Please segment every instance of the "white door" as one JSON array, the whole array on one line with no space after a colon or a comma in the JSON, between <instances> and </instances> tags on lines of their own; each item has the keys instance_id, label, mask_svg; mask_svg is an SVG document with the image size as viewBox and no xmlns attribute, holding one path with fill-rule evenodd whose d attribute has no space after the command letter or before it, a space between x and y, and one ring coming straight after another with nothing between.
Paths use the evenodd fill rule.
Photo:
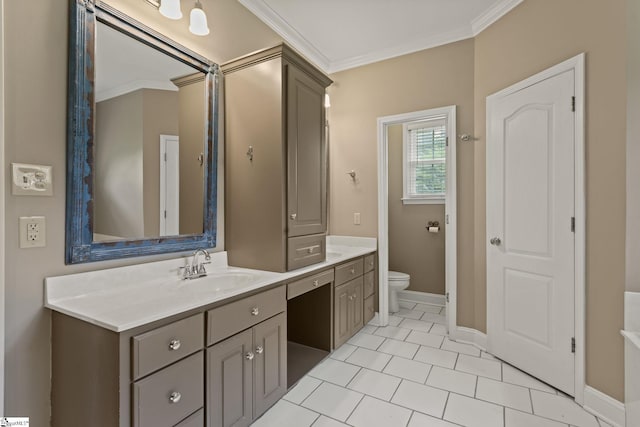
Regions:
<instances>
[{"instance_id":1,"label":"white door","mask_svg":"<svg viewBox=\"0 0 640 427\"><path fill-rule=\"evenodd\" d=\"M179 231L179 137L172 135L160 135L160 236L172 236L180 234Z\"/></svg>"},{"instance_id":2,"label":"white door","mask_svg":"<svg viewBox=\"0 0 640 427\"><path fill-rule=\"evenodd\" d=\"M569 394L574 396L574 354L572 348L574 333L574 256L575 252L573 226L574 208L574 107L574 70L553 75L517 91L501 96L497 94L488 98L487 181L487 299L488 342L489 350L498 357Z\"/></svg>"}]
</instances>

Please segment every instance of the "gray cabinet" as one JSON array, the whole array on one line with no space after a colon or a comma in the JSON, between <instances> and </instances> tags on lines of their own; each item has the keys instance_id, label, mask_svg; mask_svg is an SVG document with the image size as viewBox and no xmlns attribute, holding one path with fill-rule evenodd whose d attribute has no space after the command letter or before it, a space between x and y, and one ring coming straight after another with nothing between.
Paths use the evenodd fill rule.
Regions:
<instances>
[{"instance_id":1,"label":"gray cabinet","mask_svg":"<svg viewBox=\"0 0 640 427\"><path fill-rule=\"evenodd\" d=\"M286 45L280 45L230 62L222 66L225 84L225 202L226 218L225 243L230 265L282 272L324 261L327 208L327 153L325 129L324 91L332 81Z\"/></svg>"},{"instance_id":2,"label":"gray cabinet","mask_svg":"<svg viewBox=\"0 0 640 427\"><path fill-rule=\"evenodd\" d=\"M207 349L207 390L209 427L236 427L247 426L271 406L286 393L286 313L281 313L249 329L235 335Z\"/></svg>"},{"instance_id":3,"label":"gray cabinet","mask_svg":"<svg viewBox=\"0 0 640 427\"><path fill-rule=\"evenodd\" d=\"M335 318L334 323L334 347L336 348L345 342L363 326L363 278L359 277L348 282L340 286L336 287L335 292L334 314Z\"/></svg>"}]
</instances>

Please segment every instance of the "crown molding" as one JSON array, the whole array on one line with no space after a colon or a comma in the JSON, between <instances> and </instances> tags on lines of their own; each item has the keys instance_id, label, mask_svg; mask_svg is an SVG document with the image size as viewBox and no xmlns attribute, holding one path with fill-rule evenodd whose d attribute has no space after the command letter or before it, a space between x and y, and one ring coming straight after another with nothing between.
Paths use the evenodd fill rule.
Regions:
<instances>
[{"instance_id":1,"label":"crown molding","mask_svg":"<svg viewBox=\"0 0 640 427\"><path fill-rule=\"evenodd\" d=\"M394 46L377 50L368 54L339 60L330 62L329 74L385 60L419 51L444 45L467 39L473 37L471 28L462 28L443 34L416 39L409 42Z\"/></svg>"},{"instance_id":2,"label":"crown molding","mask_svg":"<svg viewBox=\"0 0 640 427\"><path fill-rule=\"evenodd\" d=\"M475 18L471 23L472 32L474 37L481 33L484 30L525 0L498 0L497 2L481 15Z\"/></svg>"},{"instance_id":3,"label":"crown molding","mask_svg":"<svg viewBox=\"0 0 640 427\"><path fill-rule=\"evenodd\" d=\"M329 73L330 65L330 60L323 54L301 34L290 25L278 14L262 0L237 0L244 6L285 40L289 44L322 70Z\"/></svg>"},{"instance_id":4,"label":"crown molding","mask_svg":"<svg viewBox=\"0 0 640 427\"><path fill-rule=\"evenodd\" d=\"M323 71L329 74L416 52L474 37L525 0L499 0L495 3L484 13L473 20L470 24L447 33L415 39L402 44L377 50L368 54L336 60L332 61L287 22L263 0L237 0L285 40L289 44Z\"/></svg>"}]
</instances>

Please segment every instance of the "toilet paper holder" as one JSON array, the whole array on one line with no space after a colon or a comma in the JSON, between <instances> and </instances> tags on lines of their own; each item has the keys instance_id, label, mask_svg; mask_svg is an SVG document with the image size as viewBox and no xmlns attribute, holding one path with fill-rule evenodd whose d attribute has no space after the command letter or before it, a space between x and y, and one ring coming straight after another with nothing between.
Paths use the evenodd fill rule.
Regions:
<instances>
[{"instance_id":1,"label":"toilet paper holder","mask_svg":"<svg viewBox=\"0 0 640 427\"><path fill-rule=\"evenodd\" d=\"M440 231L439 221L428 221L426 228L427 228L428 232L432 233L436 233Z\"/></svg>"}]
</instances>

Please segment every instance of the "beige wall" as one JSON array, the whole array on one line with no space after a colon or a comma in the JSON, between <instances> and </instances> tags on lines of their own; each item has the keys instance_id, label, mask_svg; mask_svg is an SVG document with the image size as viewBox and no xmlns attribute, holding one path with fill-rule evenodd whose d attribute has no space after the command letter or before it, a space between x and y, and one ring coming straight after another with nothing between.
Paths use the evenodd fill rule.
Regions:
<instances>
[{"instance_id":1,"label":"beige wall","mask_svg":"<svg viewBox=\"0 0 640 427\"><path fill-rule=\"evenodd\" d=\"M389 266L390 270L407 273L411 276L409 290L444 295L445 291L445 235L444 224L445 208L444 204L403 204L402 200L403 194L403 128L401 123L387 127L389 164L388 176L389 200ZM429 221L438 221L441 225L441 231L436 234L427 232L426 226Z\"/></svg>"},{"instance_id":2,"label":"beige wall","mask_svg":"<svg viewBox=\"0 0 640 427\"><path fill-rule=\"evenodd\" d=\"M485 100L488 95L582 52L586 52L586 195L587 205L586 296L586 376L587 384L619 400L623 400L623 341L618 331L623 327L623 299L625 264L625 215L626 65L625 2L603 2L599 0L528 0L476 37L475 66L475 133L480 139L475 145L476 228L475 327L483 331L486 327L485 236Z\"/></svg>"},{"instance_id":3,"label":"beige wall","mask_svg":"<svg viewBox=\"0 0 640 427\"><path fill-rule=\"evenodd\" d=\"M627 152L626 156L627 174L627 219L626 224L627 230L626 245L626 290L640 292L640 262L638 262L638 254L640 254L640 120L637 120L640 116L640 2L636 0L627 0L627 134Z\"/></svg>"},{"instance_id":4,"label":"beige wall","mask_svg":"<svg viewBox=\"0 0 640 427\"><path fill-rule=\"evenodd\" d=\"M330 210L330 234L365 236L377 236L377 148L376 121L378 117L457 104L457 134L473 134L473 90L474 40L466 40L365 66L331 75L335 83L329 88L332 106L329 110L330 136ZM474 326L473 250L474 228L474 145L470 143L457 143L458 212L458 323L465 326ZM362 225L353 225L353 212L361 212ZM359 177L355 184L345 172L354 169Z\"/></svg>"},{"instance_id":5,"label":"beige wall","mask_svg":"<svg viewBox=\"0 0 640 427\"><path fill-rule=\"evenodd\" d=\"M143 196L144 192L143 171L143 90L133 92L97 103L95 126L96 135L95 139L94 226L95 233L126 238L137 238L144 235L144 215Z\"/></svg>"},{"instance_id":6,"label":"beige wall","mask_svg":"<svg viewBox=\"0 0 640 427\"><path fill-rule=\"evenodd\" d=\"M50 312L43 307L45 277L131 264L176 256L170 255L69 266L64 265L65 219L65 172L67 81L67 2L44 0L4 2L5 62L5 164L20 162L53 165L54 197L17 197L5 192L6 214L6 238L3 243L6 251L5 288L6 339L5 344L5 414L30 416L33 426L46 426L50 422ZM276 44L281 39L234 0L203 2L205 8L212 4L222 4L231 11L229 15L217 17L228 27L237 24L238 42L220 32L222 27L211 26L213 35L204 39L188 35L185 19L176 23L160 17L157 11L142 1L112 0L113 4L130 10L134 17L157 28L185 25L185 30L178 41L192 46L209 58L236 56ZM45 215L47 223L47 248L18 249L18 216ZM222 54L214 48L223 43L227 44Z\"/></svg>"}]
</instances>

